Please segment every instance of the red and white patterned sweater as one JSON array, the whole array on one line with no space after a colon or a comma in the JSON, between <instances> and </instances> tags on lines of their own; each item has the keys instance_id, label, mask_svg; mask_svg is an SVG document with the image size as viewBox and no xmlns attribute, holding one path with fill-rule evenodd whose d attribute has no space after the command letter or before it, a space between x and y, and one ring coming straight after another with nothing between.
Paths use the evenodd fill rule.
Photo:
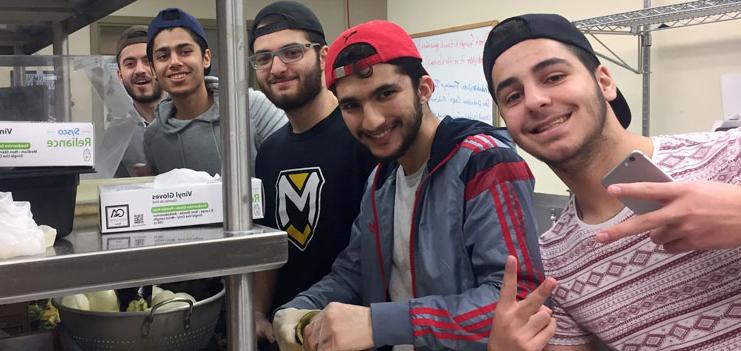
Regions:
<instances>
[{"instance_id":1,"label":"red and white patterned sweater","mask_svg":"<svg viewBox=\"0 0 741 351\"><path fill-rule=\"evenodd\" d=\"M540 239L543 263L546 275L555 277L560 283L553 295L554 315L557 319L557 331L550 343L556 345L575 345L586 344L596 337L613 349L622 351L655 350L741 350L741 249L669 254L650 241L647 234L629 237L604 246L595 242L594 235L601 229L634 216L627 207L611 219L601 224L589 225L578 219L572 199L557 222ZM741 130L654 137L653 161L677 181L710 180L741 185Z\"/></svg>"}]
</instances>

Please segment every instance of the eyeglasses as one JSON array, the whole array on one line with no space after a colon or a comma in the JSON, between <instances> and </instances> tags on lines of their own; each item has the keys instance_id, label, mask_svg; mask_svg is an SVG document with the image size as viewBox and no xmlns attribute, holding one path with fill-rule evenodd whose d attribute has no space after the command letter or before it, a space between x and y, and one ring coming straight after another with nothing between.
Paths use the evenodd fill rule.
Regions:
<instances>
[{"instance_id":1,"label":"eyeglasses","mask_svg":"<svg viewBox=\"0 0 741 351\"><path fill-rule=\"evenodd\" d=\"M302 59L306 50L313 47L320 46L322 45L318 43L307 43L305 44L294 44L288 45L276 51L270 52L260 52L250 56L249 61L252 67L257 70L269 69L272 65L273 60L275 56L278 56L284 64L296 62Z\"/></svg>"}]
</instances>

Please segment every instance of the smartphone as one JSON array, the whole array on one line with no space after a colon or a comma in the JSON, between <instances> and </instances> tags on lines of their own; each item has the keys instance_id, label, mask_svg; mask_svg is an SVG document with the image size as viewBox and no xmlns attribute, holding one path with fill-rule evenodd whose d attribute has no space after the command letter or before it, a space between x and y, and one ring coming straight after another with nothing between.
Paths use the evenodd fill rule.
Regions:
<instances>
[{"instance_id":1,"label":"smartphone","mask_svg":"<svg viewBox=\"0 0 741 351\"><path fill-rule=\"evenodd\" d=\"M648 157L638 150L634 150L624 159L618 164L606 175L602 178L602 183L605 188L613 184L624 183L647 182L671 182L673 179L652 162ZM619 199L636 214L641 214L659 209L662 205L660 201L647 200L628 197L620 197Z\"/></svg>"}]
</instances>

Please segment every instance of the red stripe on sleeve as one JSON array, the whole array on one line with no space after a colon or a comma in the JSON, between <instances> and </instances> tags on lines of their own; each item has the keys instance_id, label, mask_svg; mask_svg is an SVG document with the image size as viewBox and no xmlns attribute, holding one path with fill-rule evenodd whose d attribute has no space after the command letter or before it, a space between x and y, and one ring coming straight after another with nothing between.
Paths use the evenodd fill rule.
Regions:
<instances>
[{"instance_id":1,"label":"red stripe on sleeve","mask_svg":"<svg viewBox=\"0 0 741 351\"><path fill-rule=\"evenodd\" d=\"M486 327L489 328L492 322L492 318L488 318L476 323L470 325L462 326L456 323L444 322L432 319L426 318L420 318L418 319L413 319L412 324L416 327L434 327L440 329L447 329L455 331L461 331L471 333L479 333L476 331Z\"/></svg>"},{"instance_id":2,"label":"red stripe on sleeve","mask_svg":"<svg viewBox=\"0 0 741 351\"><path fill-rule=\"evenodd\" d=\"M494 185L510 181L518 181L533 180L532 175L524 160L515 162L499 163L489 168L479 171L472 179L467 182L465 192L465 202L484 192L488 190Z\"/></svg>"},{"instance_id":3,"label":"red stripe on sleeve","mask_svg":"<svg viewBox=\"0 0 741 351\"><path fill-rule=\"evenodd\" d=\"M416 330L413 335L417 337L430 334L439 339L459 340L463 340L476 341L487 338L489 334L488 332L474 334L462 335L452 333L442 332L438 332L431 329L425 329L421 330Z\"/></svg>"},{"instance_id":4,"label":"red stripe on sleeve","mask_svg":"<svg viewBox=\"0 0 741 351\"><path fill-rule=\"evenodd\" d=\"M521 207L515 192L511 190L509 186L503 185L501 188L504 196L507 201L509 211L512 215L514 229L519 246L525 266L529 276L538 279L534 272L532 262L530 258L524 231L524 221ZM523 284L530 293L537 288L536 282L529 280ZM522 280L520 276L518 279L518 285Z\"/></svg>"}]
</instances>

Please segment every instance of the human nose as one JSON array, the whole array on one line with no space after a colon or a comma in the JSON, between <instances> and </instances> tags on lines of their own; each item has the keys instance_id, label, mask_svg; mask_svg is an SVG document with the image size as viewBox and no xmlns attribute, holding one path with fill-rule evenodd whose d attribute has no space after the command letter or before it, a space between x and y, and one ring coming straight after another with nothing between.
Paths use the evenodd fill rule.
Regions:
<instances>
[{"instance_id":1,"label":"human nose","mask_svg":"<svg viewBox=\"0 0 741 351\"><path fill-rule=\"evenodd\" d=\"M287 66L277 54L272 57L270 70L272 74L278 74L285 71L287 67Z\"/></svg>"},{"instance_id":2,"label":"human nose","mask_svg":"<svg viewBox=\"0 0 741 351\"><path fill-rule=\"evenodd\" d=\"M150 65L146 62L141 60L137 62L135 69L135 73L139 74L143 73L147 73L151 71Z\"/></svg>"},{"instance_id":3,"label":"human nose","mask_svg":"<svg viewBox=\"0 0 741 351\"><path fill-rule=\"evenodd\" d=\"M169 65L170 67L174 67L182 65L182 62L178 54L177 53L173 53L170 55L169 62L170 60Z\"/></svg>"},{"instance_id":4,"label":"human nose","mask_svg":"<svg viewBox=\"0 0 741 351\"><path fill-rule=\"evenodd\" d=\"M385 119L380 111L372 104L366 104L362 110L363 114L362 125L361 125L364 130L372 132L381 127L384 123Z\"/></svg>"},{"instance_id":5,"label":"human nose","mask_svg":"<svg viewBox=\"0 0 741 351\"><path fill-rule=\"evenodd\" d=\"M525 105L528 109L533 110L538 110L550 104L551 100L544 89L541 88L534 85L528 87L526 86L524 90L524 97Z\"/></svg>"}]
</instances>

